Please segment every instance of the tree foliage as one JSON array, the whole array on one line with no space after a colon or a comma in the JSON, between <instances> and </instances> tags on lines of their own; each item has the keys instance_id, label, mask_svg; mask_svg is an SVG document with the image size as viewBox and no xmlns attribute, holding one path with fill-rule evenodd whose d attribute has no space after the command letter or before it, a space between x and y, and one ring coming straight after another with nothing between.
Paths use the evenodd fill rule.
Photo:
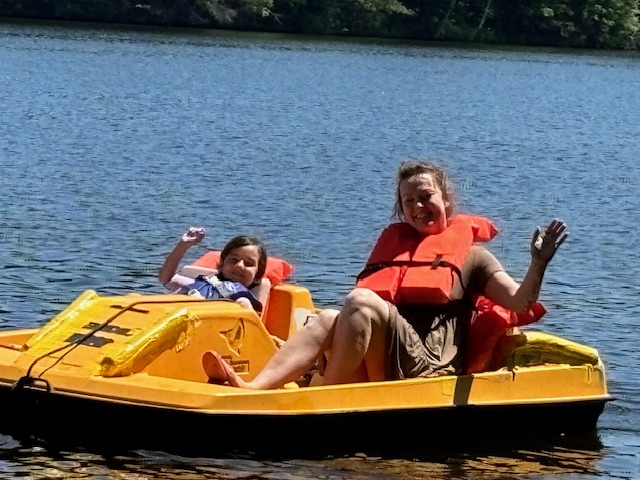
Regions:
<instances>
[{"instance_id":1,"label":"tree foliage","mask_svg":"<svg viewBox=\"0 0 640 480\"><path fill-rule=\"evenodd\" d=\"M619 49L640 47L640 0L1 0L0 15L5 16L111 22L306 33L493 42L501 43Z\"/></svg>"}]
</instances>

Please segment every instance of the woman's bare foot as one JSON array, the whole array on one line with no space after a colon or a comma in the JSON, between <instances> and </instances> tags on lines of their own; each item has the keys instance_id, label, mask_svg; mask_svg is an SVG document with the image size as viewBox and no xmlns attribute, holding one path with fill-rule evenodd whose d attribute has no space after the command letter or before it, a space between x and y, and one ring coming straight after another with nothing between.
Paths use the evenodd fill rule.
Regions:
<instances>
[{"instance_id":1,"label":"woman's bare foot","mask_svg":"<svg viewBox=\"0 0 640 480\"><path fill-rule=\"evenodd\" d=\"M222 359L222 358L216 351L208 351L203 354L202 361L202 365L205 372L209 377L211 382L214 383L226 382L235 387L244 387L244 381L237 375L232 366Z\"/></svg>"}]
</instances>

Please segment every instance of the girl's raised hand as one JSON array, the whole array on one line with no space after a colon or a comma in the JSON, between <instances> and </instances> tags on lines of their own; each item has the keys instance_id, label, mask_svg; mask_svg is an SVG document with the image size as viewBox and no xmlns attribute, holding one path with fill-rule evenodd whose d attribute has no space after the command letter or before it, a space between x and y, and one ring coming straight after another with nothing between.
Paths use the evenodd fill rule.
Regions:
<instances>
[{"instance_id":1,"label":"girl's raised hand","mask_svg":"<svg viewBox=\"0 0 640 480\"><path fill-rule=\"evenodd\" d=\"M198 244L206 236L206 232L204 228L198 227L190 227L180 238L180 242L187 245L192 246Z\"/></svg>"},{"instance_id":2,"label":"girl's raised hand","mask_svg":"<svg viewBox=\"0 0 640 480\"><path fill-rule=\"evenodd\" d=\"M553 219L543 232L539 226L535 228L531 243L531 249L532 259L536 261L547 263L551 260L560 246L566 239L569 234L565 222L559 219Z\"/></svg>"}]
</instances>

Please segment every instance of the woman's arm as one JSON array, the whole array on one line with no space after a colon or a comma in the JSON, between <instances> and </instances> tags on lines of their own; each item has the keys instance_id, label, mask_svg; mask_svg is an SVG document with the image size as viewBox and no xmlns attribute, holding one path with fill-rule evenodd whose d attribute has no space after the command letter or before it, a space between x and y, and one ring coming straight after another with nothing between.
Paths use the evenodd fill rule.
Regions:
<instances>
[{"instance_id":1,"label":"woman's arm","mask_svg":"<svg viewBox=\"0 0 640 480\"><path fill-rule=\"evenodd\" d=\"M168 255L160 269L158 277L160 281L163 285L169 284L176 272L180 261L186 252L190 247L199 243L206 235L204 228L190 227L180 238L178 242L170 254Z\"/></svg>"},{"instance_id":2,"label":"woman's arm","mask_svg":"<svg viewBox=\"0 0 640 480\"><path fill-rule=\"evenodd\" d=\"M538 298L546 267L560 246L567 238L566 224L560 220L553 220L546 228L543 235L539 226L535 229L531 243L531 262L528 270L521 284L517 283L510 275L503 271L497 272L489 278L484 290L485 296L504 307L517 312L526 312L532 308Z\"/></svg>"}]
</instances>

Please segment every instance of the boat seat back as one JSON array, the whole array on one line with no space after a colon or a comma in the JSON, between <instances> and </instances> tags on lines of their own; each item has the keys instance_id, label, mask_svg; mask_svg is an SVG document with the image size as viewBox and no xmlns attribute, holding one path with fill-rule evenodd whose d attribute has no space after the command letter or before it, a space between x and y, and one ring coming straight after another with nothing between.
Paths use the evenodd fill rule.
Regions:
<instances>
[{"instance_id":1,"label":"boat seat back","mask_svg":"<svg viewBox=\"0 0 640 480\"><path fill-rule=\"evenodd\" d=\"M305 288L289 284L282 284L272 288L262 318L267 330L273 335L285 340L303 326L308 316L316 312L309 291Z\"/></svg>"},{"instance_id":2,"label":"boat seat back","mask_svg":"<svg viewBox=\"0 0 640 480\"><path fill-rule=\"evenodd\" d=\"M165 328L162 336L150 331L148 336L153 339L159 353L151 362L146 362L131 371L139 371L155 376L184 380L206 382L207 378L202 368L202 354L208 350L216 350L245 380L251 380L263 367L276 350L275 344L255 311L243 308L234 302L215 302L208 301L188 306L182 314L182 325L173 329ZM128 349L123 346L122 350L123 360L113 355L118 364L131 365L132 361L123 359L128 354ZM140 349L135 349L140 352L137 356L142 360L149 357Z\"/></svg>"},{"instance_id":3,"label":"boat seat back","mask_svg":"<svg viewBox=\"0 0 640 480\"><path fill-rule=\"evenodd\" d=\"M147 374L186 380L199 381L207 381L201 365L202 355L206 350L215 350L227 361L242 378L248 381L254 378L276 351L276 346L269 334L274 335L285 340L315 311L309 291L305 288L289 284L280 284L272 289L263 315L259 318L255 311L245 309L232 302L224 302L227 313L211 312L207 305L218 302L205 302L201 305L190 306L189 311L197 315L199 320L189 332L183 346L178 348L168 349L144 370Z\"/></svg>"}]
</instances>

